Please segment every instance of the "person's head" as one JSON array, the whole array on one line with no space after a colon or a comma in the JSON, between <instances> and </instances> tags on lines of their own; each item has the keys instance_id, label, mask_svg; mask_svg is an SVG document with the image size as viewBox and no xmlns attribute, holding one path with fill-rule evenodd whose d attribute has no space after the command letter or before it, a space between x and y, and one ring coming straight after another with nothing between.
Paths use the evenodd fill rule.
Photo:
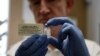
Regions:
<instances>
[{"instance_id":1,"label":"person's head","mask_svg":"<svg viewBox=\"0 0 100 56\"><path fill-rule=\"evenodd\" d=\"M43 23L43 24L47 22L48 20L49 19L55 17L63 16L67 16L70 12L73 5L73 0L29 0L30 6L31 11L34 13L36 22L39 23Z\"/></svg>"}]
</instances>

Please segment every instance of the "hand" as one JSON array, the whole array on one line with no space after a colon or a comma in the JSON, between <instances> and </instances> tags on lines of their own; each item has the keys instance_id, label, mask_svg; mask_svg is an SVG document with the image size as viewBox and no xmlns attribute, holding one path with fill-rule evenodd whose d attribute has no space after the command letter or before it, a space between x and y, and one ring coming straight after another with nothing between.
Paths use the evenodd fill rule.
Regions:
<instances>
[{"instance_id":1,"label":"hand","mask_svg":"<svg viewBox=\"0 0 100 56\"><path fill-rule=\"evenodd\" d=\"M84 38L82 32L76 27L78 26L75 26L71 20L67 17L57 17L55 18L54 18L50 20L45 24L47 28L48 27L53 26L62 25L62 27L59 33L57 38L49 38L49 40L50 44L51 44L55 47L59 49L63 54L65 56L89 56L89 53L85 43Z\"/></svg>"},{"instance_id":2,"label":"hand","mask_svg":"<svg viewBox=\"0 0 100 56\"><path fill-rule=\"evenodd\" d=\"M39 36L41 35L34 35L32 36L22 43L16 52L15 56L45 56L45 55L47 51L47 47L48 43L47 36L45 35Z\"/></svg>"}]
</instances>

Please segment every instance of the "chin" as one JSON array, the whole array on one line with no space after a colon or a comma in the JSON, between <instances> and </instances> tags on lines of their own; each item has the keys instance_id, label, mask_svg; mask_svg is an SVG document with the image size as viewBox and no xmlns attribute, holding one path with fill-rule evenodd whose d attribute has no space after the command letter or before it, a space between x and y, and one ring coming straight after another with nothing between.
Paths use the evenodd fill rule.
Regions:
<instances>
[{"instance_id":1,"label":"chin","mask_svg":"<svg viewBox=\"0 0 100 56\"><path fill-rule=\"evenodd\" d=\"M40 24L44 24L48 21L38 21L36 22Z\"/></svg>"}]
</instances>

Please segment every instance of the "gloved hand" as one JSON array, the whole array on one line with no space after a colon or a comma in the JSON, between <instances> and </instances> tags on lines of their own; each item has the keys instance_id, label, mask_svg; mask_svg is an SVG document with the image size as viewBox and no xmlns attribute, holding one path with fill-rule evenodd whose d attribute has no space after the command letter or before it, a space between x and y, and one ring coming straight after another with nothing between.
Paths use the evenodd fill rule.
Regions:
<instances>
[{"instance_id":1,"label":"gloved hand","mask_svg":"<svg viewBox=\"0 0 100 56\"><path fill-rule=\"evenodd\" d=\"M64 56L90 56L88 50L86 46L82 32L78 29L76 25L74 25L74 23L67 17L55 17L57 18L53 18L48 21L45 25L47 27L53 26L62 25L62 27L59 33L57 38L49 38L49 43L53 45L53 46L57 48L62 52Z\"/></svg>"},{"instance_id":2,"label":"gloved hand","mask_svg":"<svg viewBox=\"0 0 100 56\"><path fill-rule=\"evenodd\" d=\"M22 43L16 52L15 56L45 56L46 53L48 49L47 48L48 43L47 36L45 35L40 36L42 35L34 35L32 36Z\"/></svg>"}]
</instances>

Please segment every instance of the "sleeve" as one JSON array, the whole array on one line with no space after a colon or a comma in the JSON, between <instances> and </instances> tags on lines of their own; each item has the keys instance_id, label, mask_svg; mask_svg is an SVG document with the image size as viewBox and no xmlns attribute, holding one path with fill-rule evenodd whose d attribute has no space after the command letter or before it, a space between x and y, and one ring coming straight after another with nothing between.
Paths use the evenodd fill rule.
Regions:
<instances>
[{"instance_id":1,"label":"sleeve","mask_svg":"<svg viewBox=\"0 0 100 56\"><path fill-rule=\"evenodd\" d=\"M7 52L7 56L15 56L15 52L16 52L18 48L21 44L23 42L28 38L31 36L24 36L22 40L16 43L9 48Z\"/></svg>"},{"instance_id":2,"label":"sleeve","mask_svg":"<svg viewBox=\"0 0 100 56\"><path fill-rule=\"evenodd\" d=\"M90 55L91 56L100 56L100 48L99 44L96 43L96 42L88 40L85 39L86 44L88 48Z\"/></svg>"},{"instance_id":3,"label":"sleeve","mask_svg":"<svg viewBox=\"0 0 100 56\"><path fill-rule=\"evenodd\" d=\"M95 56L100 56L100 46L96 43L94 43L94 45L93 49L94 51L93 50L94 55Z\"/></svg>"},{"instance_id":4,"label":"sleeve","mask_svg":"<svg viewBox=\"0 0 100 56\"><path fill-rule=\"evenodd\" d=\"M22 41L21 41L19 42L18 42L11 46L9 50L7 52L7 56L15 56L15 53L19 46L21 45Z\"/></svg>"}]
</instances>

